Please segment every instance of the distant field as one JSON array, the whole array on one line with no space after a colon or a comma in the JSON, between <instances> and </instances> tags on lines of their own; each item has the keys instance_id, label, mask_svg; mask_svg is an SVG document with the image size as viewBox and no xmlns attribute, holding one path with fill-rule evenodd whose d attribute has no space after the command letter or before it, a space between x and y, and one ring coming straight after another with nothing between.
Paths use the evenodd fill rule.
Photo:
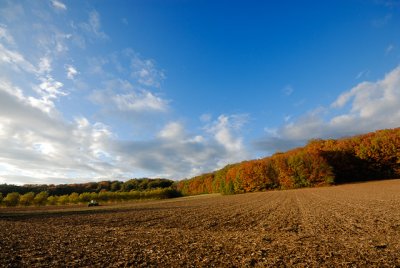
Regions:
<instances>
[{"instance_id":1,"label":"distant field","mask_svg":"<svg viewBox=\"0 0 400 268\"><path fill-rule=\"evenodd\" d=\"M65 266L105 266L164 267L198 266L213 267L254 266L258 267L273 266L359 266L400 267L400 179L329 187L255 193L230 196L207 195L169 200L119 204L92 208L82 207L26 209L0 209L0 267Z\"/></svg>"}]
</instances>

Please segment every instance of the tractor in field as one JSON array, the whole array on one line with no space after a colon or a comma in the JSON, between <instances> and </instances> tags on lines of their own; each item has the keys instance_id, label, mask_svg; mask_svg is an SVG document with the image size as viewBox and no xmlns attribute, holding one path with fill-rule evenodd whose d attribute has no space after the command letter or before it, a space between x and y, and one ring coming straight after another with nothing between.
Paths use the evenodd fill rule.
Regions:
<instances>
[{"instance_id":1,"label":"tractor in field","mask_svg":"<svg viewBox=\"0 0 400 268\"><path fill-rule=\"evenodd\" d=\"M93 200L92 200L88 203L88 207L97 206L99 206L99 203L97 201Z\"/></svg>"}]
</instances>

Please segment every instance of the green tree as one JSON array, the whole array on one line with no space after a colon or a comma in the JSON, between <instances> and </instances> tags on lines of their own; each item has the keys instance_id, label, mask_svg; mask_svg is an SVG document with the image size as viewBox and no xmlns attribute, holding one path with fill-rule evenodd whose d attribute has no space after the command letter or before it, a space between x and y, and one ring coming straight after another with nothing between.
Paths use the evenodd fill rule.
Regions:
<instances>
[{"instance_id":1,"label":"green tree","mask_svg":"<svg viewBox=\"0 0 400 268\"><path fill-rule=\"evenodd\" d=\"M29 206L33 204L34 199L35 195L34 192L29 192L22 195L21 195L19 200L19 204L23 206Z\"/></svg>"},{"instance_id":2,"label":"green tree","mask_svg":"<svg viewBox=\"0 0 400 268\"><path fill-rule=\"evenodd\" d=\"M111 187L111 191L115 192L120 190L121 188L122 183L118 181L114 181L113 183L112 181Z\"/></svg>"},{"instance_id":3,"label":"green tree","mask_svg":"<svg viewBox=\"0 0 400 268\"><path fill-rule=\"evenodd\" d=\"M0 191L0 205L2 205L3 201L3 195Z\"/></svg>"},{"instance_id":4,"label":"green tree","mask_svg":"<svg viewBox=\"0 0 400 268\"><path fill-rule=\"evenodd\" d=\"M35 196L35 197L33 201L35 205L40 206L46 205L48 196L49 196L47 191L43 191L39 193Z\"/></svg>"},{"instance_id":5,"label":"green tree","mask_svg":"<svg viewBox=\"0 0 400 268\"><path fill-rule=\"evenodd\" d=\"M17 206L19 201L20 195L20 194L16 192L14 192L7 194L7 195L3 200L3 201L5 205L10 207L11 206Z\"/></svg>"}]
</instances>

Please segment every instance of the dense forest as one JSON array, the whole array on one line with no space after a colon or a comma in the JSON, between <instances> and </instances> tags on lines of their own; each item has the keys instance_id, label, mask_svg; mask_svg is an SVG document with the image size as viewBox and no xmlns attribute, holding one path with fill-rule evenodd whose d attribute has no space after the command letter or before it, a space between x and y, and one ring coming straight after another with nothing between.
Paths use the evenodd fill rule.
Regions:
<instances>
[{"instance_id":1,"label":"dense forest","mask_svg":"<svg viewBox=\"0 0 400 268\"><path fill-rule=\"evenodd\" d=\"M209 193L221 193L228 194L279 189L286 189L327 185L350 182L395 178L400 177L400 128L381 130L375 132L348 138L323 140L311 140L306 146L294 149L284 153L277 153L269 157L228 165L221 169L214 172L205 174L186 180L181 181L177 183L177 190L186 195Z\"/></svg>"}]
</instances>

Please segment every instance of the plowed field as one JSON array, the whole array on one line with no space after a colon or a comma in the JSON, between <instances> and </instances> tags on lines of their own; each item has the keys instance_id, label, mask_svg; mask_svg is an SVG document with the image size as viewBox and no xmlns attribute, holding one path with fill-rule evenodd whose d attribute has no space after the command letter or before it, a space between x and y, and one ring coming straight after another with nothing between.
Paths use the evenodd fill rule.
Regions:
<instances>
[{"instance_id":1,"label":"plowed field","mask_svg":"<svg viewBox=\"0 0 400 268\"><path fill-rule=\"evenodd\" d=\"M246 266L267 267L297 266L302 267L400 267L400 180L392 180L330 187L256 193L231 196L208 195L170 200L102 206L93 208L79 207L62 209L42 208L34 210L24 209L0 209L0 267L66 266L117 267L129 266L138 267L242 267Z\"/></svg>"}]
</instances>

